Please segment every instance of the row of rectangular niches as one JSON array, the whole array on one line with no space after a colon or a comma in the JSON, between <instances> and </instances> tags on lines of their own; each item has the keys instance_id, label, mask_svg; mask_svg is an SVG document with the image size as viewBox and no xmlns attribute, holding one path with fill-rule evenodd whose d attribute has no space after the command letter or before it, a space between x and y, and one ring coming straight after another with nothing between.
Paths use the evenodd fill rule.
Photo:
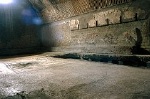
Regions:
<instances>
[{"instance_id":1,"label":"row of rectangular niches","mask_svg":"<svg viewBox=\"0 0 150 99\"><path fill-rule=\"evenodd\" d=\"M86 26L85 26L81 28L79 23L78 28L74 29L71 29L71 31L83 29L92 28L97 27L101 27L111 25L125 23L127 23L135 21L141 20L143 19L139 19L137 13L135 13L135 15L133 19L123 19L122 15L121 17L120 15L120 22L114 23L109 23L109 19L105 19L106 23L107 24L100 25L100 23L97 23L99 22L95 20L95 24L96 22L95 26L89 26L89 23L86 23Z\"/></svg>"}]
</instances>

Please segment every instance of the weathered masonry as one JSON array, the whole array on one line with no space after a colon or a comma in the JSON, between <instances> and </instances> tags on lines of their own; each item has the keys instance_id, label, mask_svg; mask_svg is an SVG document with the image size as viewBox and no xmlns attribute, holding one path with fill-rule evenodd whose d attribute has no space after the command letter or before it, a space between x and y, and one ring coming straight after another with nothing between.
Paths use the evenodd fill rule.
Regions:
<instances>
[{"instance_id":1,"label":"weathered masonry","mask_svg":"<svg viewBox=\"0 0 150 99\"><path fill-rule=\"evenodd\" d=\"M37 9L40 10L44 19L48 19L44 21L46 21L47 24L47 21L51 22L60 20L68 18L74 16L80 15L85 13L89 13L98 9L105 8L117 5L131 2L133 0L28 0L33 4L34 4Z\"/></svg>"},{"instance_id":2,"label":"weathered masonry","mask_svg":"<svg viewBox=\"0 0 150 99\"><path fill-rule=\"evenodd\" d=\"M51 50L56 51L71 52L82 53L86 53L121 54L145 54L149 53L150 49L150 28L149 24L150 0L143 0L145 1L137 0L30 0L35 7L41 14L45 23L42 27L41 33L42 37L41 38L43 43L48 49L52 48Z\"/></svg>"}]
</instances>

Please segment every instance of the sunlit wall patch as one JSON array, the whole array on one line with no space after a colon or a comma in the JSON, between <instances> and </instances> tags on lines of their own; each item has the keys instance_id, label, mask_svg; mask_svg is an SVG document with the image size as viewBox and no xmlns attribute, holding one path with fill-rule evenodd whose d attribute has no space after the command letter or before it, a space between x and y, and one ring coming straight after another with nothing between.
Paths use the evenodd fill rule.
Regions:
<instances>
[{"instance_id":1,"label":"sunlit wall patch","mask_svg":"<svg viewBox=\"0 0 150 99\"><path fill-rule=\"evenodd\" d=\"M0 4L9 4L13 2L13 0L0 0Z\"/></svg>"}]
</instances>

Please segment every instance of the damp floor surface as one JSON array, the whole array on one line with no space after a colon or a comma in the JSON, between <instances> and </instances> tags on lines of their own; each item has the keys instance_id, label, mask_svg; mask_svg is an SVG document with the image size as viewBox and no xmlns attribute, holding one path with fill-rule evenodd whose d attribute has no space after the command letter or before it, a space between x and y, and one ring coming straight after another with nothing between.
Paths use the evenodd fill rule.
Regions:
<instances>
[{"instance_id":1,"label":"damp floor surface","mask_svg":"<svg viewBox=\"0 0 150 99\"><path fill-rule=\"evenodd\" d=\"M83 60L65 59L51 57L51 53L45 53L41 54L27 56L12 57L0 59L0 99L150 99L150 69L146 68L142 68L126 66L122 65L116 65L109 63L92 62Z\"/></svg>"}]
</instances>

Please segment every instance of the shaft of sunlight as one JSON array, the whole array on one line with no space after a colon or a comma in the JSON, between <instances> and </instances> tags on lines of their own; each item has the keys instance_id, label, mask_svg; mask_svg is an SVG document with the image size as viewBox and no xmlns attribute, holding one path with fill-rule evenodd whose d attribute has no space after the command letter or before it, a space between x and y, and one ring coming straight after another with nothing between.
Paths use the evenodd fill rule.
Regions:
<instances>
[{"instance_id":1,"label":"shaft of sunlight","mask_svg":"<svg viewBox=\"0 0 150 99\"><path fill-rule=\"evenodd\" d=\"M13 0L0 0L0 4L9 4L13 2Z\"/></svg>"}]
</instances>

